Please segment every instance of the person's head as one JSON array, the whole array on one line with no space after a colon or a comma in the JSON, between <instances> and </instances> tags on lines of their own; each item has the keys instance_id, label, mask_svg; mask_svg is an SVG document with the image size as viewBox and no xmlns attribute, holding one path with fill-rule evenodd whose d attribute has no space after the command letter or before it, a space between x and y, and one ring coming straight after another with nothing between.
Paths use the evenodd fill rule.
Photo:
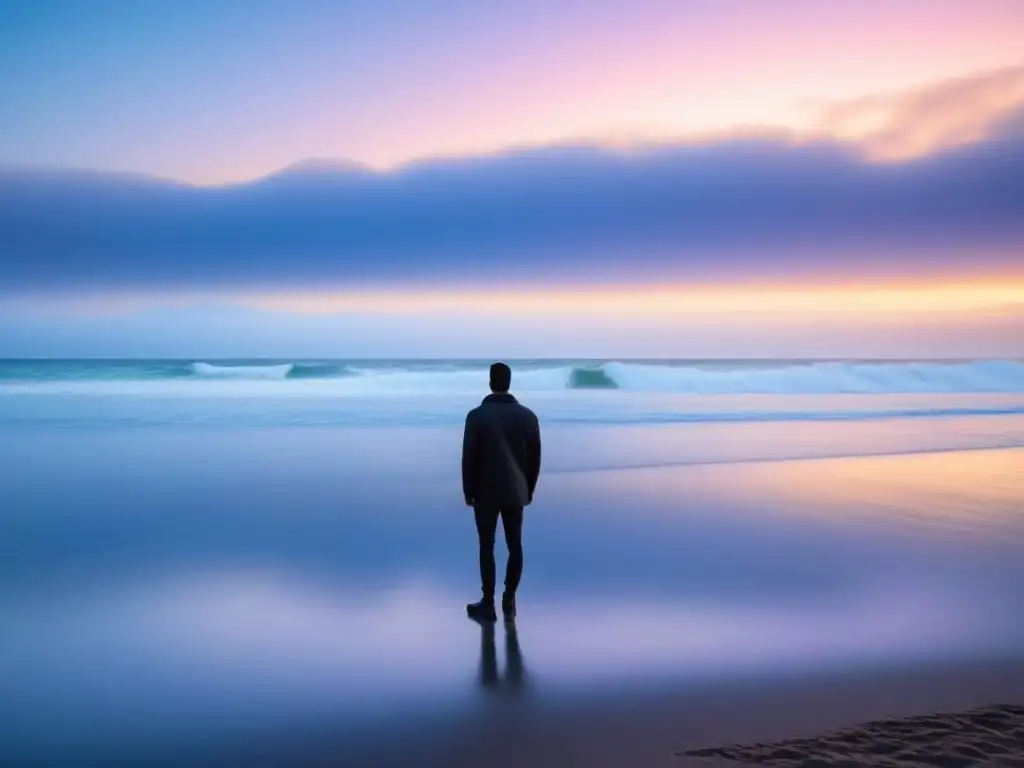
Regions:
<instances>
[{"instance_id":1,"label":"person's head","mask_svg":"<svg viewBox=\"0 0 1024 768\"><path fill-rule=\"evenodd\" d=\"M496 362L490 366L489 377L490 390L497 395L509 392L511 381L511 371L508 365L500 362Z\"/></svg>"}]
</instances>

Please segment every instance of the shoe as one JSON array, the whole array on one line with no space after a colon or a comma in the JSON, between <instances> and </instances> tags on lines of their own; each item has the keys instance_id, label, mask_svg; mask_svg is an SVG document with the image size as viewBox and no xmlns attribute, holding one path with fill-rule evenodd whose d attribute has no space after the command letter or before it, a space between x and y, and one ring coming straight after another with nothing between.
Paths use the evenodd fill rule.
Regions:
<instances>
[{"instance_id":1,"label":"shoe","mask_svg":"<svg viewBox=\"0 0 1024 768\"><path fill-rule=\"evenodd\" d=\"M514 594L505 593L502 597L502 610L503 614L506 619L514 619L516 616L516 603Z\"/></svg>"},{"instance_id":2,"label":"shoe","mask_svg":"<svg viewBox=\"0 0 1024 768\"><path fill-rule=\"evenodd\" d=\"M468 617L476 621L491 622L496 622L497 618L493 600L488 600L484 599L479 602L468 604L466 609Z\"/></svg>"}]
</instances>

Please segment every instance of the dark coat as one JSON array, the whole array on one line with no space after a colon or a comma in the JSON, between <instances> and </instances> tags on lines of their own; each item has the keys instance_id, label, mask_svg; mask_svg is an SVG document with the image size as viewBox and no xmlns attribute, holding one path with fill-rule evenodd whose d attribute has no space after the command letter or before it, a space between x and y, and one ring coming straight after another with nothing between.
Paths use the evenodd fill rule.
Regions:
<instances>
[{"instance_id":1,"label":"dark coat","mask_svg":"<svg viewBox=\"0 0 1024 768\"><path fill-rule=\"evenodd\" d=\"M527 506L531 503L539 475L541 462L541 442L538 418L531 410L521 405L511 394L490 394L481 404L467 415L464 435L462 461L463 491L468 504L496 508Z\"/></svg>"}]
</instances>

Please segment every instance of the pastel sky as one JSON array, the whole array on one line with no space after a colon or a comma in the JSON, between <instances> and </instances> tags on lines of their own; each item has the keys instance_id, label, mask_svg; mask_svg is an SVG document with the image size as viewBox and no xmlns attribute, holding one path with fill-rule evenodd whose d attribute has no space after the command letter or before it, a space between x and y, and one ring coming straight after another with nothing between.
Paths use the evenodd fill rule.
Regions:
<instances>
[{"instance_id":1,"label":"pastel sky","mask_svg":"<svg viewBox=\"0 0 1024 768\"><path fill-rule=\"evenodd\" d=\"M1024 6L1016 0L774 0L610 0L483 3L468 0L284 1L258 0L11 0L0 12L0 355L316 355L517 356L999 356L1024 354Z\"/></svg>"}]
</instances>

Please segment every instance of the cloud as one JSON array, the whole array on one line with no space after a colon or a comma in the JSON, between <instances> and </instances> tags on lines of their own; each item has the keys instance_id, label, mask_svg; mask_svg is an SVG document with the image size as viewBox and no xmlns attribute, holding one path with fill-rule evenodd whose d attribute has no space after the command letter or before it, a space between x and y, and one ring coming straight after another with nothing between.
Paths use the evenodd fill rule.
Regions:
<instances>
[{"instance_id":1,"label":"cloud","mask_svg":"<svg viewBox=\"0 0 1024 768\"><path fill-rule=\"evenodd\" d=\"M1024 64L942 81L912 90L878 94L824 107L815 122L817 129L830 136L863 143L870 157L879 160L901 160L980 141L991 135L994 128L1024 106Z\"/></svg>"},{"instance_id":2,"label":"cloud","mask_svg":"<svg viewBox=\"0 0 1024 768\"><path fill-rule=\"evenodd\" d=\"M0 173L0 292L25 296L56 291L253 290L337 289L364 286L452 286L678 282L948 277L957 274L1020 274L1024 265L1024 112L1010 112L986 128L985 137L903 162L874 164L853 143L796 140L776 135L611 151L591 146L564 146L518 150L485 157L439 159L411 164L388 174L317 161L249 184L204 189L145 178L81 172L13 170ZM900 114L938 119L955 99L947 88L902 106Z\"/></svg>"}]
</instances>

